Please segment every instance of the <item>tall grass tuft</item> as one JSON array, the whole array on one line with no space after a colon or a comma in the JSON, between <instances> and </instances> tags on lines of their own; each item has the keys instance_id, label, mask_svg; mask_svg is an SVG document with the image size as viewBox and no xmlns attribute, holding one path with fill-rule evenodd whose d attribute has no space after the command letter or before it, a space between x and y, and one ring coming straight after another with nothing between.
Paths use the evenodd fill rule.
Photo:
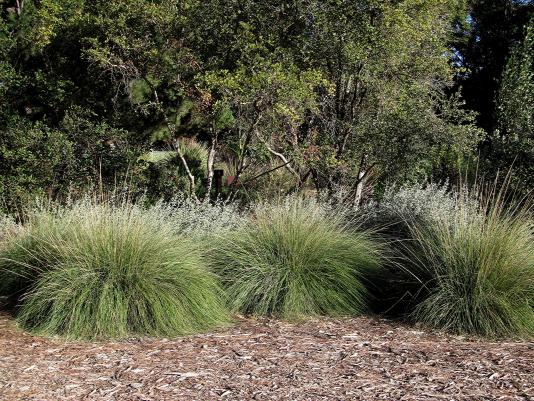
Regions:
<instances>
[{"instance_id":1,"label":"tall grass tuft","mask_svg":"<svg viewBox=\"0 0 534 401\"><path fill-rule=\"evenodd\" d=\"M19 225L16 229L4 230L0 247L0 296L3 300L2 304L10 308L16 306L22 296L36 280L40 273L47 269L46 258L52 255L54 251L51 247L52 243L47 239L56 235L69 225L68 219L59 219L55 222L51 213L41 213L42 208L40 212L32 211L33 222L26 225Z\"/></svg>"},{"instance_id":2,"label":"tall grass tuft","mask_svg":"<svg viewBox=\"0 0 534 401\"><path fill-rule=\"evenodd\" d=\"M350 231L346 227L341 216L334 215L315 202L291 199L276 205L263 204L256 207L252 220L235 231L219 236L218 245L211 256L213 267L223 281L231 307L236 311L247 314L279 316L292 319L313 315L332 315L359 314L366 309L367 293L361 280L368 270L376 269L380 263L380 250L367 232Z\"/></svg>"},{"instance_id":3,"label":"tall grass tuft","mask_svg":"<svg viewBox=\"0 0 534 401\"><path fill-rule=\"evenodd\" d=\"M17 312L17 318L22 327L34 332L47 335L58 335L78 339L122 338L134 335L171 336L193 333L224 323L227 318L222 291L215 278L204 265L197 245L183 236L175 235L172 225L155 210L146 210L126 203L117 206L84 202L67 209L42 210L31 216L24 230L13 237L1 254L0 268L5 276L17 279L16 285L2 290L15 291L20 297L20 307Z\"/></svg>"},{"instance_id":4,"label":"tall grass tuft","mask_svg":"<svg viewBox=\"0 0 534 401\"><path fill-rule=\"evenodd\" d=\"M415 297L417 302L412 312L413 319L427 325L457 333L474 334L492 337L534 337L534 226L528 204L505 207L504 192L494 193L485 198L474 195L482 203L477 207L473 207L473 197L464 189L458 194L456 207L448 214L439 214L422 224L411 223L410 230L413 240L402 243L401 265L407 274L419 281L419 290Z\"/></svg>"}]
</instances>

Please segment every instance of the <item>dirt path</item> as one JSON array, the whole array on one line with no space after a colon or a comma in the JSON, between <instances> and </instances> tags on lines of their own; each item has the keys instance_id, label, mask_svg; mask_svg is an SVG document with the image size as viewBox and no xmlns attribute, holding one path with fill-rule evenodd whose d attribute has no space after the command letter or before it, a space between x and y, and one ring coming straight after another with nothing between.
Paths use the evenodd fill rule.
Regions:
<instances>
[{"instance_id":1,"label":"dirt path","mask_svg":"<svg viewBox=\"0 0 534 401\"><path fill-rule=\"evenodd\" d=\"M336 320L324 319L295 325L274 321L241 320L235 327L209 334L170 340L139 340L117 343L72 343L35 337L20 332L9 318L0 314L0 400L220 400L470 400L534 400L534 343L486 343L421 331L394 323L370 318Z\"/></svg>"}]
</instances>

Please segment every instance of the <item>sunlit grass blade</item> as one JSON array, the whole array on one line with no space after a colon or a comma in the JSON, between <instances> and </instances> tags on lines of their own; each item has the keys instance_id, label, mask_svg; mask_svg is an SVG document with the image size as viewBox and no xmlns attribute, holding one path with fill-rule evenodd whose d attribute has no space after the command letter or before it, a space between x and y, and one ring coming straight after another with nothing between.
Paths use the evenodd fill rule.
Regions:
<instances>
[{"instance_id":1,"label":"sunlit grass blade","mask_svg":"<svg viewBox=\"0 0 534 401\"><path fill-rule=\"evenodd\" d=\"M33 216L25 231L14 238L2 254L2 266L23 272L21 305L17 312L17 318L22 327L40 334L64 336L79 339L122 338L134 335L171 336L193 333L223 324L228 317L224 304L224 295L215 277L205 267L198 244L174 233L174 228L155 211L145 210L129 204L113 205L81 203L70 209L58 212L42 211Z\"/></svg>"},{"instance_id":2,"label":"sunlit grass blade","mask_svg":"<svg viewBox=\"0 0 534 401\"><path fill-rule=\"evenodd\" d=\"M419 278L421 282L416 305L412 312L413 319L430 326L458 333L475 334L492 337L534 337L534 225L528 204L524 202L519 206L507 206L504 202L505 196L497 190L489 194L489 199L477 194L481 206L476 207L466 201L467 196L459 193L457 206L453 213L430 220L423 224L411 223L410 229L413 240L402 244L400 248L403 255L400 265L409 273Z\"/></svg>"},{"instance_id":3,"label":"sunlit grass blade","mask_svg":"<svg viewBox=\"0 0 534 401\"><path fill-rule=\"evenodd\" d=\"M297 318L313 315L336 315L359 314L367 309L368 294L362 282L368 271L378 268L381 262L380 248L371 238L369 233L350 230L346 228L341 217L328 212L315 202L292 199L280 204L258 206L251 222L235 231L220 237L212 255L213 268L223 281L231 307L235 310L248 314L281 316L287 318Z\"/></svg>"}]
</instances>

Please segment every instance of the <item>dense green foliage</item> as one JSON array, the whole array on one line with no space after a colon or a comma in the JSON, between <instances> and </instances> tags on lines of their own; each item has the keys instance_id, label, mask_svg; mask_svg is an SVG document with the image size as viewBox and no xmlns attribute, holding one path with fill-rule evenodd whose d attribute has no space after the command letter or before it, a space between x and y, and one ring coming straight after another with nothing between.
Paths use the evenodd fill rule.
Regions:
<instances>
[{"instance_id":1,"label":"dense green foliage","mask_svg":"<svg viewBox=\"0 0 534 401\"><path fill-rule=\"evenodd\" d=\"M534 181L534 110L532 106L534 102L534 19L526 26L526 34L523 42L515 48L505 68L497 100L499 126L496 131L493 139L499 150L498 158L501 165L508 163L513 163L517 165L515 177L518 182L516 186L529 190L533 187Z\"/></svg>"},{"instance_id":2,"label":"dense green foliage","mask_svg":"<svg viewBox=\"0 0 534 401\"><path fill-rule=\"evenodd\" d=\"M143 210L126 204L118 206L83 203L68 209L38 211L23 228L6 240L0 254L0 267L3 281L0 295L16 295L19 304L15 314L22 327L35 332L50 335L62 335L75 339L122 338L132 335L148 335L171 336L196 332L222 324L227 318L222 291L205 266L198 245L182 236L174 235L174 227L156 210Z\"/></svg>"},{"instance_id":3,"label":"dense green foliage","mask_svg":"<svg viewBox=\"0 0 534 401\"><path fill-rule=\"evenodd\" d=\"M268 185L271 168L287 172L283 192L312 188L333 195L339 187L347 188L346 202L360 202L362 192L377 180L423 178L444 155L456 157L470 153L481 134L473 125L474 115L464 109L458 96L447 96L455 70L448 64L448 46L453 24L465 11L463 1L421 0L295 1L218 1L122 0L118 1L52 0L1 1L0 6L0 191L5 209L41 194L62 198L95 185L126 185L134 193L146 193L151 199L170 198L180 191L198 198L213 190L214 168L223 168L231 183L222 191L228 198L262 188L279 191L280 185ZM195 143L207 150L201 158L191 157L182 148L184 143ZM151 152L172 152L174 157L161 158L155 163L144 157ZM256 185L260 175L263 184Z\"/></svg>"},{"instance_id":4,"label":"dense green foliage","mask_svg":"<svg viewBox=\"0 0 534 401\"><path fill-rule=\"evenodd\" d=\"M215 272L220 276L227 291L229 302L234 310L248 314L283 316L287 318L298 318L312 315L340 315L359 314L366 310L368 301L366 289L362 282L370 271L376 270L381 264L380 247L372 240L367 232L348 230L342 219L313 202L291 199L280 204L258 206L250 223L233 232L219 238L212 252L211 259Z\"/></svg>"},{"instance_id":5,"label":"dense green foliage","mask_svg":"<svg viewBox=\"0 0 534 401\"><path fill-rule=\"evenodd\" d=\"M529 192L534 186L532 170L532 147L529 143L527 131L518 132L516 123L511 121L524 113L529 104L524 91L530 76L534 73L534 68L528 58L531 51L526 49L532 40L524 38L528 32L529 21L534 15L534 0L469 0L469 19L458 22L454 41L455 55L454 62L457 66L456 82L465 98L467 107L478 114L477 125L485 131L485 135L479 146L480 163L479 170L492 176L499 170L508 170L512 164L517 176L514 186L518 191Z\"/></svg>"},{"instance_id":6,"label":"dense green foliage","mask_svg":"<svg viewBox=\"0 0 534 401\"><path fill-rule=\"evenodd\" d=\"M524 27L534 10L534 3L530 0L469 0L469 18L465 20L459 20L453 42L456 52L455 61L459 67L457 82L461 86L468 107L478 113L477 124L490 134L494 131L498 123L494 102L500 79L512 49L524 36Z\"/></svg>"}]
</instances>

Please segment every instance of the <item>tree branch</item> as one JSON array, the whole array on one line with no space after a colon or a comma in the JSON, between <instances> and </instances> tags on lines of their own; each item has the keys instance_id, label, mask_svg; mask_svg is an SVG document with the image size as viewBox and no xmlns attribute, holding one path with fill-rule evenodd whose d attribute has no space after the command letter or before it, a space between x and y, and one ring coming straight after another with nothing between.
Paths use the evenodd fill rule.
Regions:
<instances>
[{"instance_id":1,"label":"tree branch","mask_svg":"<svg viewBox=\"0 0 534 401\"><path fill-rule=\"evenodd\" d=\"M279 158L284 164L287 169L298 178L300 183L300 175L292 166L291 168L290 162L283 154L278 152L271 148L263 138L256 132L256 135L260 141L261 141L268 151Z\"/></svg>"},{"instance_id":2,"label":"tree branch","mask_svg":"<svg viewBox=\"0 0 534 401\"><path fill-rule=\"evenodd\" d=\"M245 164L245 158L248 151L248 148L252 139L254 131L255 131L258 124L262 116L262 114L258 109L257 103L255 103L255 108L257 112L251 125L247 131L243 145L242 150L242 158L238 161L238 165L234 179L231 185L230 184L231 189L230 198L237 184L239 179L246 167Z\"/></svg>"},{"instance_id":3,"label":"tree branch","mask_svg":"<svg viewBox=\"0 0 534 401\"><path fill-rule=\"evenodd\" d=\"M211 134L212 138L207 161L207 165L208 175L206 185L206 195L209 200L211 191L214 173L214 169L213 169L215 158L216 148L218 144L218 133L212 125Z\"/></svg>"},{"instance_id":4,"label":"tree branch","mask_svg":"<svg viewBox=\"0 0 534 401\"><path fill-rule=\"evenodd\" d=\"M198 200L198 199L195 193L195 178L192 173L184 156L177 139L175 139L174 143L174 147L180 159L188 177L190 184L190 195L194 200ZM170 122L165 112L164 111L158 96L156 89L153 89L154 94L157 106L162 115L167 126L170 132L172 137L174 138L176 134L176 126Z\"/></svg>"},{"instance_id":5,"label":"tree branch","mask_svg":"<svg viewBox=\"0 0 534 401\"><path fill-rule=\"evenodd\" d=\"M286 166L289 161L288 162L277 166L277 167L271 169L261 173L243 182L243 185L245 185L248 183L258 179L262 177L281 168Z\"/></svg>"}]
</instances>

